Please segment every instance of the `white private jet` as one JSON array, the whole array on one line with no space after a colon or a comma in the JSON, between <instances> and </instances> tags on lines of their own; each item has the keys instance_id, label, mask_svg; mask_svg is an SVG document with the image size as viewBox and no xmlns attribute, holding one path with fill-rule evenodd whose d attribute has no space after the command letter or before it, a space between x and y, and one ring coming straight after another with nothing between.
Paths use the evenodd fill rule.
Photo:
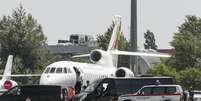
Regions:
<instances>
[{"instance_id":1,"label":"white private jet","mask_svg":"<svg viewBox=\"0 0 201 101\"><path fill-rule=\"evenodd\" d=\"M121 17L119 16L115 16L114 21L115 25L114 28L108 47L107 51L106 51L99 49L92 50L90 54L81 55L75 56L73 57L84 57L89 56L90 59L93 64L88 63L84 63L68 61L61 61L55 62L47 66L43 73L42 74L40 80L40 85L59 85L65 88L69 87L70 86L75 86L80 78L84 81L83 82L82 86L87 85L87 81L92 82L99 79L103 78L112 77L134 77L134 73L129 69L125 67L121 67L117 68L116 66L117 60L117 56L120 55L124 55L145 56L166 57L170 57L170 55L158 53L148 53L136 52L120 51L116 49L117 47L117 43L119 35L120 37L121 31Z\"/></svg>"},{"instance_id":2,"label":"white private jet","mask_svg":"<svg viewBox=\"0 0 201 101\"><path fill-rule=\"evenodd\" d=\"M13 55L9 55L7 61L4 72L2 76L2 79L0 81L0 93L2 93L19 84L16 83L18 82L16 82L12 80L11 81L11 77L10 74L11 76L12 65L13 59Z\"/></svg>"}]
</instances>

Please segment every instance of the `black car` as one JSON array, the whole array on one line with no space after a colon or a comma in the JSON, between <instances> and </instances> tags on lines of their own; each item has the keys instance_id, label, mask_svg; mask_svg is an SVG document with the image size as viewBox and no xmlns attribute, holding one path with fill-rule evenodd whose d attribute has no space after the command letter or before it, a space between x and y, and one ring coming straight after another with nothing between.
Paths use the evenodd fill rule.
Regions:
<instances>
[{"instance_id":1,"label":"black car","mask_svg":"<svg viewBox=\"0 0 201 101\"><path fill-rule=\"evenodd\" d=\"M0 96L0 101L62 101L61 92L61 87L59 86L40 85L29 85L25 86L16 86L6 92Z\"/></svg>"},{"instance_id":2,"label":"black car","mask_svg":"<svg viewBox=\"0 0 201 101\"><path fill-rule=\"evenodd\" d=\"M95 81L95 82L88 86L85 90L81 91L81 93L76 96L77 100L82 101L113 101L117 100L117 97L123 94L135 93L136 92L142 87L146 85L152 85L160 82L160 84L175 84L175 82L174 78L168 77L136 77L132 78L107 78Z\"/></svg>"}]
</instances>

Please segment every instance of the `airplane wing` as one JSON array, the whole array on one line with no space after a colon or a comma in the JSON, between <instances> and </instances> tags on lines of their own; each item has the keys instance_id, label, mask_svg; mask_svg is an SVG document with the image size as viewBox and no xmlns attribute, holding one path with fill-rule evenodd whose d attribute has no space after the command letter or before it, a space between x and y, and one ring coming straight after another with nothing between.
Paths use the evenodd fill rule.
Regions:
<instances>
[{"instance_id":1,"label":"airplane wing","mask_svg":"<svg viewBox=\"0 0 201 101\"><path fill-rule=\"evenodd\" d=\"M115 50L111 51L112 54L121 55L127 55L140 56L146 56L159 57L171 57L171 55L163 53L151 52L130 52L132 51L128 52L130 51L124 51Z\"/></svg>"},{"instance_id":2,"label":"airplane wing","mask_svg":"<svg viewBox=\"0 0 201 101\"><path fill-rule=\"evenodd\" d=\"M89 54L84 54L82 55L78 55L72 56L73 58L82 57L89 57L91 55Z\"/></svg>"},{"instance_id":3,"label":"airplane wing","mask_svg":"<svg viewBox=\"0 0 201 101\"><path fill-rule=\"evenodd\" d=\"M10 77L30 77L41 76L41 74L14 74L12 75L0 75L0 77L5 77L3 76Z\"/></svg>"}]
</instances>

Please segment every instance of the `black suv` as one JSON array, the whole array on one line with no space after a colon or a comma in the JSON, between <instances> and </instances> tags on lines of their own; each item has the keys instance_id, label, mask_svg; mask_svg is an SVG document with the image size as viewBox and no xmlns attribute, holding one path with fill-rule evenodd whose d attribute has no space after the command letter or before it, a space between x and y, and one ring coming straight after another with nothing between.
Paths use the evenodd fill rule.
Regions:
<instances>
[{"instance_id":1,"label":"black suv","mask_svg":"<svg viewBox=\"0 0 201 101\"><path fill-rule=\"evenodd\" d=\"M25 86L16 86L6 92L0 96L0 101L62 101L61 96L62 98L61 93L61 87L59 86L40 85L29 85Z\"/></svg>"},{"instance_id":2,"label":"black suv","mask_svg":"<svg viewBox=\"0 0 201 101\"><path fill-rule=\"evenodd\" d=\"M174 78L170 77L136 77L132 78L107 78L99 80L96 81L92 83L84 90L79 93L76 97L79 101L112 101L117 100L118 96L125 94L133 93L137 92L140 88L146 85L152 85L158 83L155 81L159 81L162 84L174 84L175 82Z\"/></svg>"}]
</instances>

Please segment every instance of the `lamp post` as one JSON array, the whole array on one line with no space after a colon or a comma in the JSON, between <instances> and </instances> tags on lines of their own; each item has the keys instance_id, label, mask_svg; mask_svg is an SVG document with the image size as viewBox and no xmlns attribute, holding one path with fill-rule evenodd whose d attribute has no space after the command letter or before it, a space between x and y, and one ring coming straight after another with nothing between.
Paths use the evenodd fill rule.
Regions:
<instances>
[{"instance_id":1,"label":"lamp post","mask_svg":"<svg viewBox=\"0 0 201 101\"><path fill-rule=\"evenodd\" d=\"M131 0L131 21L130 25L131 23L130 34L130 44L131 42L130 51L138 52L137 51L137 0ZM134 72L135 76L139 71L136 70L138 70L137 67L138 69L137 60L137 56L131 56L130 59L130 69Z\"/></svg>"}]
</instances>

